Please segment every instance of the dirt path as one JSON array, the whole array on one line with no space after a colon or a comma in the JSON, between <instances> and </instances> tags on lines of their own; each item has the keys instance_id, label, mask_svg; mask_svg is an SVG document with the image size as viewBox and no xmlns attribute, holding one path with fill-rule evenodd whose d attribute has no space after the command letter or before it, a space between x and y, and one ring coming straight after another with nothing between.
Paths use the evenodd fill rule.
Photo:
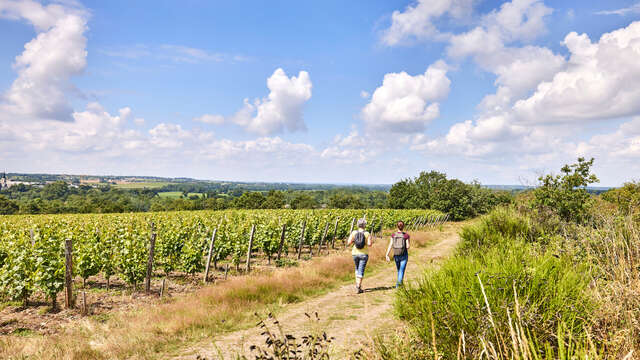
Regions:
<instances>
[{"instance_id":1,"label":"dirt path","mask_svg":"<svg viewBox=\"0 0 640 360\"><path fill-rule=\"evenodd\" d=\"M393 316L393 301L396 269L393 260L372 273L368 269L363 284L364 293L357 295L353 284L344 285L329 293L295 304L286 305L276 316L286 332L298 337L316 329L322 329L335 338L332 344L331 351L334 358L345 358L358 349L371 343L371 335L380 330L397 328L400 324ZM226 359L231 359L238 354L250 354L249 346L255 344L261 345L265 342L258 327L223 334L208 342L199 344L187 350L175 359L195 359L197 354L208 359L219 359L221 354ZM443 231L435 230L428 232L410 232L413 238L436 238L435 242L425 247L411 250L405 280L412 281L419 277L422 272L421 268L450 254L459 240L457 233L459 224L445 224ZM320 322L310 322L304 314L318 312L320 318Z\"/></svg>"}]
</instances>

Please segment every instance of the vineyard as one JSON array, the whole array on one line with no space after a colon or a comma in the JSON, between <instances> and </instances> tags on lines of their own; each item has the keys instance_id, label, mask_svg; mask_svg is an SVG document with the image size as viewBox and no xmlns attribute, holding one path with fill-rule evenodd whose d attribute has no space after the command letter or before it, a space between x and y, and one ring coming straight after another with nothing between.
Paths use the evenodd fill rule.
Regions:
<instances>
[{"instance_id":1,"label":"vineyard","mask_svg":"<svg viewBox=\"0 0 640 360\"><path fill-rule=\"evenodd\" d=\"M219 262L249 271L252 259L261 255L271 264L273 258L311 256L331 248L344 246L343 241L353 228L355 219L365 216L368 221L367 230L374 233L393 226L397 220L404 220L410 228L434 224L445 220L445 215L432 210L393 210L381 209L359 210L248 210L175 212L128 214L3 216L0 223L0 299L22 301L26 307L30 298L36 294L46 297L55 308L57 295L65 289L65 275L69 284L71 263L73 276L79 277L84 284L88 278L101 274L106 280L108 289L110 279L116 277L135 289L147 278L179 272L193 275L205 272L204 281L210 265L217 269Z\"/></svg>"}]
</instances>

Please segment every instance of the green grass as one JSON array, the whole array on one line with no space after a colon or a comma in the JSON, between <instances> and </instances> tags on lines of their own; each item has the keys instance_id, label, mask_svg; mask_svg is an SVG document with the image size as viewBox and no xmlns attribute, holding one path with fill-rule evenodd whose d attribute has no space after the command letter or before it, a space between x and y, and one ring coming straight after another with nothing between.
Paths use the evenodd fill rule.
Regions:
<instances>
[{"instance_id":1,"label":"green grass","mask_svg":"<svg viewBox=\"0 0 640 360\"><path fill-rule=\"evenodd\" d=\"M167 198L173 198L173 199L182 197L183 193L179 191L173 191L171 192L162 192L158 193L159 198L160 197ZM188 193L188 197L194 195L200 197L204 195L201 193Z\"/></svg>"},{"instance_id":2,"label":"green grass","mask_svg":"<svg viewBox=\"0 0 640 360\"><path fill-rule=\"evenodd\" d=\"M536 232L527 219L510 210L499 209L484 217L478 222L463 229L461 233L462 243L456 256L444 262L440 268L427 270L422 280L414 287L400 291L395 306L397 314L409 323L418 339L430 352L435 333L438 352L446 358L456 358L462 333L465 334L466 356L477 357L490 342L500 353L505 354L511 347L511 332L509 324L518 320L528 333L527 338L539 348L557 350L559 346L558 333L569 334L574 342L585 341L584 330L596 305L587 291L591 278L587 264L577 262L569 254L559 254L533 241Z\"/></svg>"},{"instance_id":3,"label":"green grass","mask_svg":"<svg viewBox=\"0 0 640 360\"><path fill-rule=\"evenodd\" d=\"M19 328L15 330L11 333L11 334L16 336L27 337L33 334L34 333L32 330L25 328Z\"/></svg>"},{"instance_id":4,"label":"green grass","mask_svg":"<svg viewBox=\"0 0 640 360\"><path fill-rule=\"evenodd\" d=\"M334 314L329 316L328 320L333 321L352 320L357 320L357 316L355 315L347 315L347 316L340 314Z\"/></svg>"}]
</instances>

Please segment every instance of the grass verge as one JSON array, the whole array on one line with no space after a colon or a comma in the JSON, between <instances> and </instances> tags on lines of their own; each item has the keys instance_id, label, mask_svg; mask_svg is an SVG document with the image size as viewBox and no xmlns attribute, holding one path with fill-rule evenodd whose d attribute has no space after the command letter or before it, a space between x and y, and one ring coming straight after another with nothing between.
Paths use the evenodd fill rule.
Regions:
<instances>
[{"instance_id":1,"label":"grass verge","mask_svg":"<svg viewBox=\"0 0 640 360\"><path fill-rule=\"evenodd\" d=\"M598 303L590 290L595 270L588 260L571 252L561 252L553 237L549 237L529 218L509 209L498 209L461 231L462 242L456 255L443 263L440 268L428 270L415 287L399 292L395 306L397 314L408 323L407 331L389 339L378 339L374 357L388 359L473 358L561 359L587 354L592 357L599 352L590 337L590 331Z\"/></svg>"}]
</instances>

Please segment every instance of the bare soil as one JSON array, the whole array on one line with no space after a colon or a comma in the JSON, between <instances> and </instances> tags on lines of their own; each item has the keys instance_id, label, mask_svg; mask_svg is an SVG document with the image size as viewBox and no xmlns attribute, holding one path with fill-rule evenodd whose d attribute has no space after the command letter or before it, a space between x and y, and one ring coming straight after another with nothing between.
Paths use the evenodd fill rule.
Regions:
<instances>
[{"instance_id":1,"label":"bare soil","mask_svg":"<svg viewBox=\"0 0 640 360\"><path fill-rule=\"evenodd\" d=\"M135 291L123 282L115 278L110 281L110 286L107 291L106 279L99 277L90 277L87 282L83 291L82 282L77 279L74 284L75 307L70 309L64 308L64 294L60 293L57 298L57 308L53 309L50 302L40 295L36 294L31 297L28 306L24 306L19 302L8 302L3 304L0 313L0 334L18 334L25 335L33 333L47 335L54 334L62 330L65 325L86 316L91 316L99 320L106 320L112 312L129 310L137 306L159 301L159 290L163 280L159 278L152 280L152 293L146 294L142 291ZM174 275L167 278L165 284L167 296L193 292L201 286L195 278L182 275Z\"/></svg>"},{"instance_id":2,"label":"bare soil","mask_svg":"<svg viewBox=\"0 0 640 360\"><path fill-rule=\"evenodd\" d=\"M286 333L298 337L321 330L334 337L331 346L332 358L348 358L354 353L371 345L373 337L377 334L394 331L403 325L393 315L394 287L396 279L396 269L393 260L372 272L368 270L363 283L364 294L357 294L354 285L350 283L337 288L329 293L299 303L283 305L284 309L278 313L276 317ZM410 232L413 239L423 243L428 242L429 246L410 250L409 262L406 270L405 281L412 282L419 278L424 267L431 266L437 261L446 257L452 252L459 240L458 234L459 224L445 224L441 229L424 232ZM251 356L250 345L264 345L264 337L260 328L251 328L227 333L190 347L173 357L177 359L195 359L198 355L207 359L231 359L239 355ZM320 318L319 322L309 321L305 314L313 314L317 312Z\"/></svg>"}]
</instances>

